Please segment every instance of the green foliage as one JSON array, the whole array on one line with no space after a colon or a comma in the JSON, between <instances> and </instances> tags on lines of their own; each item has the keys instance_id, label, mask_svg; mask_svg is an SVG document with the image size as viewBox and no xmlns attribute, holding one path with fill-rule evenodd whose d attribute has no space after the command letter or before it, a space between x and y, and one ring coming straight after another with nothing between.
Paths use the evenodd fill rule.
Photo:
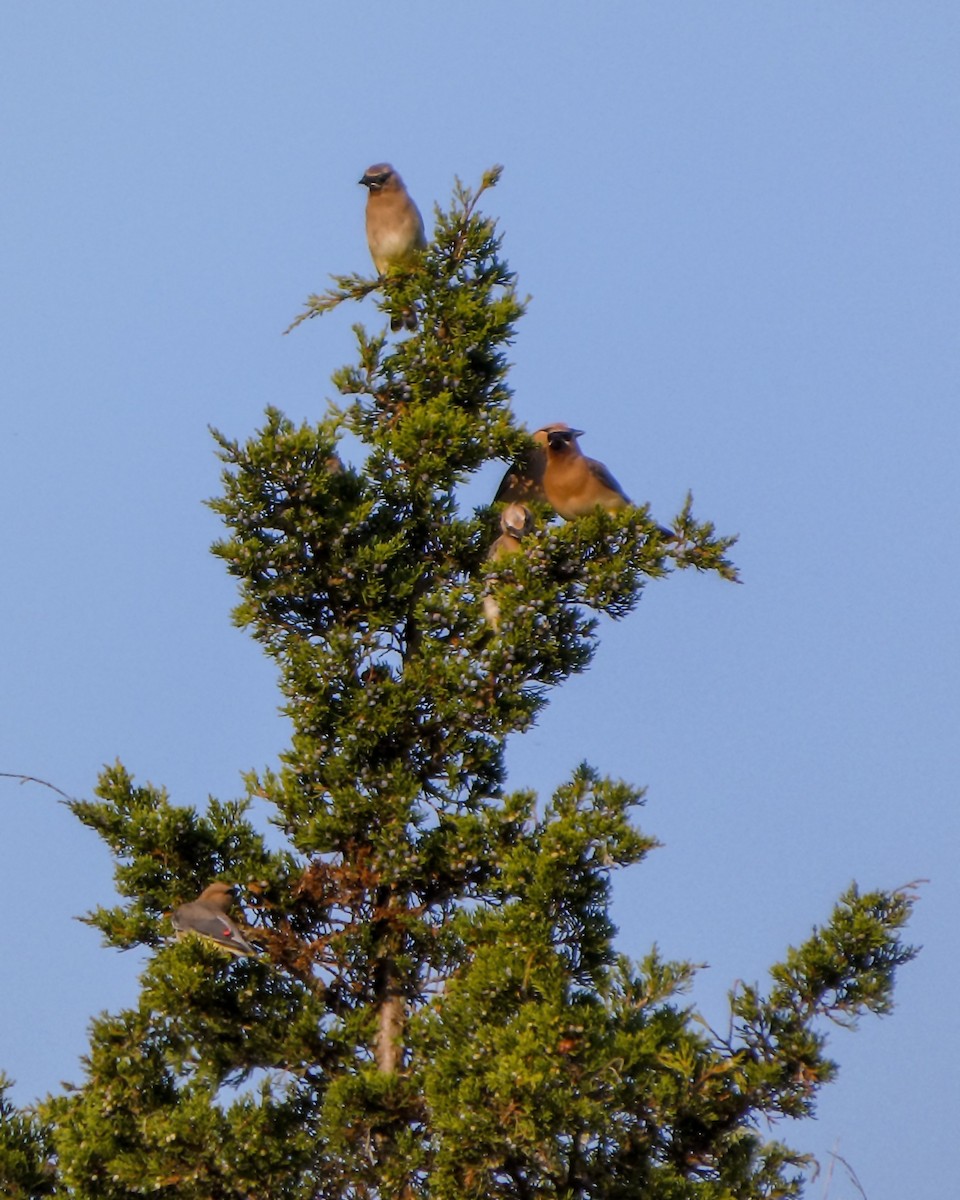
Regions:
<instances>
[{"instance_id":1,"label":"green foliage","mask_svg":"<svg viewBox=\"0 0 960 1200\"><path fill-rule=\"evenodd\" d=\"M863 1012L889 1009L895 970L913 954L899 939L912 902L907 893L846 893L829 923L772 970L769 991L744 986L732 995L730 1034L714 1035L681 999L695 978L690 964L619 956L609 914L611 873L639 862L657 845L632 820L643 793L581 764L541 810L533 793L505 791L505 741L531 727L555 687L592 662L602 619L629 615L647 584L689 567L735 580L728 540L694 517L689 495L667 534L644 505L558 524L543 505L521 552L490 561L499 514L461 509L460 487L487 461L513 462L531 443L512 412L507 355L522 308L494 223L476 208L497 170L473 193L459 184L421 260L378 281L343 275L294 324L377 291L385 316L418 308L419 331L392 341L356 327L358 360L333 376L340 398L319 421L298 426L275 408L246 442L215 434L225 466L222 495L212 502L227 530L214 549L240 584L236 619L276 662L292 739L277 770L249 774L244 800L182 808L117 765L104 771L95 798L70 807L114 852L120 905L88 915L113 947L153 947L137 1008L95 1019L81 1087L47 1100L36 1118L4 1107L0 1164L11 1196L50 1195L55 1162L58 1196L120 1200L147 1195L192 1200L346 1198L755 1198L798 1195L805 1160L761 1134L766 1119L807 1114L835 1066L824 1056L823 1018L853 1024ZM174 942L167 914L216 878L241 885L247 936L261 953L236 959L192 936ZM267 804L274 829L268 840L250 818L252 801ZM345 466L339 456L346 432L361 446L361 462ZM496 631L483 616L487 596L500 608Z\"/></svg>"},{"instance_id":2,"label":"green foliage","mask_svg":"<svg viewBox=\"0 0 960 1200\"><path fill-rule=\"evenodd\" d=\"M50 1127L31 1111L18 1111L6 1096L13 1082L0 1071L0 1182L3 1186L2 1194L10 1200L36 1200L53 1194L56 1174L52 1159L53 1147Z\"/></svg>"}]
</instances>

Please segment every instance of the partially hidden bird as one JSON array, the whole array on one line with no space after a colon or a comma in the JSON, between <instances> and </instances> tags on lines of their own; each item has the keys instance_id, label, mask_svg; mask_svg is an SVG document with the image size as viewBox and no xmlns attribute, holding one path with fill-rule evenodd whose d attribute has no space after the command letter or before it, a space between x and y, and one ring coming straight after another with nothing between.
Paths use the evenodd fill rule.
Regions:
<instances>
[{"instance_id":1,"label":"partially hidden bird","mask_svg":"<svg viewBox=\"0 0 960 1200\"><path fill-rule=\"evenodd\" d=\"M358 183L368 188L366 207L366 232L369 249L378 274L384 276L391 267L408 265L427 246L422 217L399 175L389 163L377 163L368 168ZM402 313L391 318L391 329L395 332L405 326L409 331L417 328L417 317L413 309L405 309Z\"/></svg>"},{"instance_id":2,"label":"partially hidden bird","mask_svg":"<svg viewBox=\"0 0 960 1200\"><path fill-rule=\"evenodd\" d=\"M532 436L545 447L545 462L542 478L543 490L548 501L559 515L567 520L587 514L599 506L610 513L631 505L631 501L604 464L583 454L577 442L583 431L575 429L564 423L554 423L536 431Z\"/></svg>"},{"instance_id":3,"label":"partially hidden bird","mask_svg":"<svg viewBox=\"0 0 960 1200\"><path fill-rule=\"evenodd\" d=\"M533 446L507 470L502 479L494 499L494 503L510 503L546 502L546 497L543 487L543 477L546 464L546 436L537 436L543 432L539 431L533 436L537 444Z\"/></svg>"},{"instance_id":4,"label":"partially hidden bird","mask_svg":"<svg viewBox=\"0 0 960 1200\"><path fill-rule=\"evenodd\" d=\"M222 881L216 881L204 889L197 899L181 905L171 913L171 923L178 934L194 933L235 955L254 955L259 953L246 939L237 924L228 915L236 890L235 886Z\"/></svg>"},{"instance_id":5,"label":"partially hidden bird","mask_svg":"<svg viewBox=\"0 0 960 1200\"><path fill-rule=\"evenodd\" d=\"M533 519L531 511L522 503L511 503L505 507L500 516L501 534L491 545L488 555L489 559L498 560L507 554L515 552L521 548L521 539L533 528Z\"/></svg>"},{"instance_id":6,"label":"partially hidden bird","mask_svg":"<svg viewBox=\"0 0 960 1200\"><path fill-rule=\"evenodd\" d=\"M511 554L518 552L522 547L522 539L533 528L533 517L531 511L523 504L515 502L507 505L502 512L500 518L501 535L491 544L487 560L498 561ZM499 629L500 607L495 595L487 594L483 601L483 609L486 620L496 633Z\"/></svg>"}]
</instances>

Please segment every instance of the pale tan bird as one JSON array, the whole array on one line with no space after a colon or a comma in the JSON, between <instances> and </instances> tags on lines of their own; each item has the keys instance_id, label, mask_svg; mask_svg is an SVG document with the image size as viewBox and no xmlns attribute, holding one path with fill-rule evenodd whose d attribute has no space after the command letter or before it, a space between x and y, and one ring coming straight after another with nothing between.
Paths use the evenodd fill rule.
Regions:
<instances>
[{"instance_id":1,"label":"pale tan bird","mask_svg":"<svg viewBox=\"0 0 960 1200\"><path fill-rule=\"evenodd\" d=\"M522 538L533 528L533 516L529 509L521 503L511 503L502 511L500 519L501 534L492 544L488 553L488 560L498 561L522 549ZM488 593L483 599L483 612L488 623L496 633L499 628L500 607L494 595Z\"/></svg>"},{"instance_id":2,"label":"pale tan bird","mask_svg":"<svg viewBox=\"0 0 960 1200\"><path fill-rule=\"evenodd\" d=\"M366 208L366 231L369 249L377 272L383 277L391 267L408 265L425 248L426 242L422 217L399 175L389 163L377 163L368 168L359 182L368 188ZM405 325L410 331L417 328L417 319L414 311L409 309L391 319L391 328L395 332Z\"/></svg>"},{"instance_id":3,"label":"pale tan bird","mask_svg":"<svg viewBox=\"0 0 960 1200\"><path fill-rule=\"evenodd\" d=\"M235 955L254 955L258 952L244 937L239 926L227 915L236 890L233 885L220 881L208 885L196 900L180 905L171 915L171 922L178 934L194 933Z\"/></svg>"},{"instance_id":4,"label":"pale tan bird","mask_svg":"<svg viewBox=\"0 0 960 1200\"><path fill-rule=\"evenodd\" d=\"M587 514L600 507L611 513L631 505L631 501L603 463L585 456L580 449L577 440L584 433L564 423L556 423L537 430L533 437L545 443L545 465L542 482L546 498L560 516L567 520Z\"/></svg>"},{"instance_id":5,"label":"pale tan bird","mask_svg":"<svg viewBox=\"0 0 960 1200\"><path fill-rule=\"evenodd\" d=\"M523 503L510 503L502 512L500 518L501 535L493 542L488 553L488 558L498 560L507 554L515 552L521 548L521 539L533 528L533 517L531 512Z\"/></svg>"}]
</instances>

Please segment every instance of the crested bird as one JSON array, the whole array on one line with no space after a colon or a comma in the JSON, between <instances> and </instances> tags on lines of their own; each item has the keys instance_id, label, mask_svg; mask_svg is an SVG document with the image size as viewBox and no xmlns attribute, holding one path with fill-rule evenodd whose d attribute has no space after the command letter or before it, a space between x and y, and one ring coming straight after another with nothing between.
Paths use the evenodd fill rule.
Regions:
<instances>
[{"instance_id":1,"label":"crested bird","mask_svg":"<svg viewBox=\"0 0 960 1200\"><path fill-rule=\"evenodd\" d=\"M545 446L545 463L542 480L544 492L548 501L559 515L567 520L587 514L600 506L610 514L632 504L605 464L583 455L577 440L584 433L564 423L554 423L536 431L534 437Z\"/></svg>"},{"instance_id":2,"label":"crested bird","mask_svg":"<svg viewBox=\"0 0 960 1200\"><path fill-rule=\"evenodd\" d=\"M178 935L192 932L235 955L254 955L258 952L244 937L239 927L228 914L236 889L233 885L217 880L204 889L196 900L181 905L171 913L171 922Z\"/></svg>"},{"instance_id":3,"label":"crested bird","mask_svg":"<svg viewBox=\"0 0 960 1200\"><path fill-rule=\"evenodd\" d=\"M368 188L366 207L366 230L368 245L376 270L381 277L392 267L408 265L427 246L422 217L399 175L389 163L377 163L368 168L358 183ZM403 314L391 318L391 329L395 332L404 326L413 331L417 326L417 318L413 309L405 309Z\"/></svg>"}]
</instances>

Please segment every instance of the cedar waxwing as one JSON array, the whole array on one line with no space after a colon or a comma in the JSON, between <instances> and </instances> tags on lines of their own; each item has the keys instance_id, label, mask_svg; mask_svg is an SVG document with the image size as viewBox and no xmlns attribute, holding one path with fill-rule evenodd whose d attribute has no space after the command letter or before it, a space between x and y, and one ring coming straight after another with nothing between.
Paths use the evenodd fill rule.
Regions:
<instances>
[{"instance_id":1,"label":"cedar waxwing","mask_svg":"<svg viewBox=\"0 0 960 1200\"><path fill-rule=\"evenodd\" d=\"M254 955L258 952L244 937L236 923L227 915L235 892L234 886L218 880L205 888L197 899L179 906L171 915L171 922L178 934L192 932L214 943L234 955Z\"/></svg>"},{"instance_id":2,"label":"cedar waxwing","mask_svg":"<svg viewBox=\"0 0 960 1200\"><path fill-rule=\"evenodd\" d=\"M492 544L488 553L488 559L496 561L521 549L521 540L533 527L533 516L529 509L521 503L511 503L503 511L500 518L501 534ZM488 623L496 633L499 628L500 607L494 595L488 594L483 599L483 612Z\"/></svg>"},{"instance_id":3,"label":"cedar waxwing","mask_svg":"<svg viewBox=\"0 0 960 1200\"><path fill-rule=\"evenodd\" d=\"M515 552L521 548L521 540L533 527L533 517L531 512L523 503L510 503L502 512L500 518L501 535L493 542L488 553L488 558L496 560L507 554Z\"/></svg>"},{"instance_id":4,"label":"cedar waxwing","mask_svg":"<svg viewBox=\"0 0 960 1200\"><path fill-rule=\"evenodd\" d=\"M369 249L377 272L382 276L393 266L402 266L416 257L426 246L422 217L399 175L389 163L377 163L368 168L359 182L368 188L366 208L366 231ZM391 329L395 332L405 325L410 331L417 328L417 319L414 311L409 309L391 319Z\"/></svg>"},{"instance_id":5,"label":"cedar waxwing","mask_svg":"<svg viewBox=\"0 0 960 1200\"><path fill-rule=\"evenodd\" d=\"M543 474L543 488L549 502L560 516L567 520L590 513L598 506L610 513L631 505L631 502L604 464L583 455L577 442L583 431L572 429L564 423L555 423L537 431L534 437L545 442L545 468Z\"/></svg>"},{"instance_id":6,"label":"cedar waxwing","mask_svg":"<svg viewBox=\"0 0 960 1200\"><path fill-rule=\"evenodd\" d=\"M513 464L504 475L494 499L494 503L524 503L528 501L547 501L543 486L543 477L546 464L546 436L541 430L533 435L539 444L529 451L525 458Z\"/></svg>"}]
</instances>

